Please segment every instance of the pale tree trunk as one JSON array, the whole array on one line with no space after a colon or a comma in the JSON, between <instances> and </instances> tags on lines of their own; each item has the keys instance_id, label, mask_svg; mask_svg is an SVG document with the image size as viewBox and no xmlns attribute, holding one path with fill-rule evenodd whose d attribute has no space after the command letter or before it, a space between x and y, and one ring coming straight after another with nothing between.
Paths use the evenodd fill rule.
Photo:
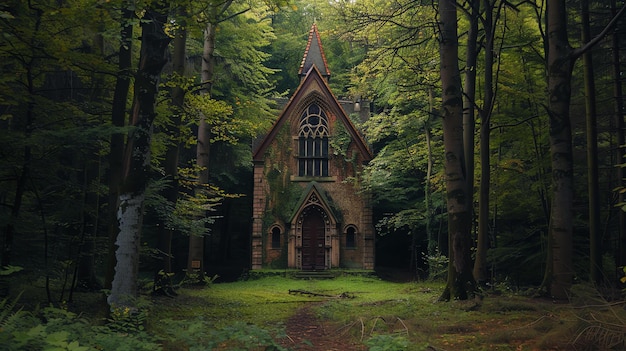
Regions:
<instances>
[{"instance_id":1,"label":"pale tree trunk","mask_svg":"<svg viewBox=\"0 0 626 351\"><path fill-rule=\"evenodd\" d=\"M626 143L624 120L624 110L622 84L622 76L620 53L619 37L617 30L612 36L612 45L614 94L615 126L617 133L617 163L620 164L626 162L626 151L625 147ZM619 233L617 237L618 243L616 262L618 266L626 266L626 211L620 209L619 214ZM626 187L624 180L626 173L623 167L616 167L617 171L617 187ZM616 0L611 0L611 13L615 18L617 11ZM626 196L622 193L618 193L618 202L623 204L626 200Z\"/></svg>"},{"instance_id":2,"label":"pale tree trunk","mask_svg":"<svg viewBox=\"0 0 626 351\"><path fill-rule=\"evenodd\" d=\"M167 50L170 39L164 32L164 25L167 20L167 8L162 8L146 9L142 24L142 42L140 54L139 66L135 81L135 102L132 114L132 122L133 128L129 134L124 157L124 180L120 188L119 203L117 218L119 225L119 232L116 242L116 258L115 275L113 280L110 294L107 300L112 309L124 306L135 307L138 275L140 240L146 186L148 181L150 168L150 150L153 122L156 115L155 108L161 71L166 61Z\"/></svg>"},{"instance_id":3,"label":"pale tree trunk","mask_svg":"<svg viewBox=\"0 0 626 351\"><path fill-rule=\"evenodd\" d=\"M198 176L198 183L201 188L208 184L209 178L210 139L211 139L210 127L206 121L204 115L202 115L199 124L198 129L196 157L197 157L197 165L200 170ZM215 25L209 21L205 29L201 74L202 94L210 94L213 81L213 76L215 61L214 57L215 41ZM189 240L188 272L192 272L198 274L202 277L204 273L204 236L200 236L191 234Z\"/></svg>"},{"instance_id":4,"label":"pale tree trunk","mask_svg":"<svg viewBox=\"0 0 626 351\"><path fill-rule=\"evenodd\" d=\"M115 132L111 135L109 152L108 193L108 251L105 275L103 287L110 290L115 270L115 243L119 229L117 222L117 214L119 190L123 175L124 134L120 132ZM135 16L134 11L127 9L127 4L122 4L121 19L120 41L118 60L118 69L112 105L112 114L111 121L113 126L119 128L124 128L127 105L128 94L131 78L132 39L133 31L133 26L126 23Z\"/></svg>"},{"instance_id":5,"label":"pale tree trunk","mask_svg":"<svg viewBox=\"0 0 626 351\"><path fill-rule=\"evenodd\" d=\"M461 83L458 62L457 22L456 4L454 0L441 0L439 5L440 57L440 72L442 84L442 111L445 157L444 165L445 171L448 219L449 259L447 284L440 300L461 299L467 299L475 289L475 282L472 275L470 220L469 208L471 204L467 204L467 185L464 172L463 151L463 112Z\"/></svg>"},{"instance_id":6,"label":"pale tree trunk","mask_svg":"<svg viewBox=\"0 0 626 351\"><path fill-rule=\"evenodd\" d=\"M181 117L184 107L185 90L178 85L171 90L172 114L170 118L171 122L166 128L166 133L171 139L165 152L164 171L169 186L163 192L164 198L170 203L172 207L176 206L179 191L178 174ZM160 270L156 272L155 277L154 292L170 296L177 295L172 286L172 239L175 230L168 225L165 220L161 219L158 226L159 244L161 263ZM177 23L180 25L173 39L173 51L172 64L174 73L182 78L185 74L187 27L185 19L186 11L179 7Z\"/></svg>"},{"instance_id":7,"label":"pale tree trunk","mask_svg":"<svg viewBox=\"0 0 626 351\"><path fill-rule=\"evenodd\" d=\"M590 267L590 281L596 283L601 283L602 277L602 267L600 234L600 201L599 194L598 161L597 155L598 149L597 136L595 82L591 49L583 53L584 80L586 111L587 161L589 223ZM581 0L582 16L582 44L587 43L590 39L590 29L589 0Z\"/></svg>"}]
</instances>

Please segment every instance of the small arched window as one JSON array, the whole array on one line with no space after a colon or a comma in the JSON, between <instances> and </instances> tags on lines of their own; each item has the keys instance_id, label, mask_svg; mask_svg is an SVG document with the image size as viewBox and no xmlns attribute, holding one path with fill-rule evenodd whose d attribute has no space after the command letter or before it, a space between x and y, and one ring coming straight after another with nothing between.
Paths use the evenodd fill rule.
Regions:
<instances>
[{"instance_id":1,"label":"small arched window","mask_svg":"<svg viewBox=\"0 0 626 351\"><path fill-rule=\"evenodd\" d=\"M328 169L329 129L329 124L327 115L317 104L313 103L307 107L300 117L298 155L299 160L298 167L298 176L327 177L329 173Z\"/></svg>"},{"instance_id":2,"label":"small arched window","mask_svg":"<svg viewBox=\"0 0 626 351\"><path fill-rule=\"evenodd\" d=\"M273 249L277 249L281 248L281 231L280 227L276 226L272 228L271 233L271 246Z\"/></svg>"},{"instance_id":3,"label":"small arched window","mask_svg":"<svg viewBox=\"0 0 626 351\"><path fill-rule=\"evenodd\" d=\"M356 248L356 228L353 226L349 226L346 230L346 248Z\"/></svg>"}]
</instances>

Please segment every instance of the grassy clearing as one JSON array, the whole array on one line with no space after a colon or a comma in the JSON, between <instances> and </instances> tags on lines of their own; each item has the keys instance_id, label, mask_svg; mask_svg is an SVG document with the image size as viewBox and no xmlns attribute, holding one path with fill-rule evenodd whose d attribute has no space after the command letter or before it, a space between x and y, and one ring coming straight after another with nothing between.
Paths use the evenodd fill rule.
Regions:
<instances>
[{"instance_id":1,"label":"grassy clearing","mask_svg":"<svg viewBox=\"0 0 626 351\"><path fill-rule=\"evenodd\" d=\"M571 304L555 304L548 300L514 295L486 294L486 298L466 301L437 302L444 283L422 282L395 283L370 276L344 276L328 280L303 280L277 275L237 282L212 284L205 287L180 288L176 298L143 296L139 299L148 310L136 318L145 322L146 330L132 340L149 350L246 350L281 349L276 340L285 340L288 320L304 308L323 324L323 329L334 338L364 345L364 349L377 350L434 350L626 350L626 337L624 299L619 295L609 304L593 289L586 287L574 287ZM79 337L83 330L104 324L106 307L101 293L76 293L72 303L61 304L62 308L76 313L81 318L68 319L61 329L72 332L68 337ZM25 284L27 278L11 282L11 290L22 293L14 310L41 311L40 303L45 300L44 290L36 284ZM111 345L128 344L129 334L102 334L98 328L94 335L105 335L104 341L94 340L94 344L104 345L106 341ZM47 320L48 335L56 335L56 325ZM86 336L80 342L87 345L94 336ZM34 319L34 327L41 328ZM62 296L56 290L53 296Z\"/></svg>"},{"instance_id":2,"label":"grassy clearing","mask_svg":"<svg viewBox=\"0 0 626 351\"><path fill-rule=\"evenodd\" d=\"M518 296L488 296L481 300L447 302L436 302L444 286L439 283L394 283L370 277L340 277L330 280L300 280L281 277L269 277L248 281L216 284L204 289L181 289L180 296L168 303L158 300L150 319L156 322L149 326L153 333L163 336L174 321L202 320L210 328L224 328L239 323L265 328L273 335L279 335L287 320L306 304L337 338L350 338L368 344L398 342L398 350L423 350L427 345L444 350L556 350L575 338L576 319L568 312L569 306ZM297 290L326 296L315 296L304 294L289 294L290 290Z\"/></svg>"}]
</instances>

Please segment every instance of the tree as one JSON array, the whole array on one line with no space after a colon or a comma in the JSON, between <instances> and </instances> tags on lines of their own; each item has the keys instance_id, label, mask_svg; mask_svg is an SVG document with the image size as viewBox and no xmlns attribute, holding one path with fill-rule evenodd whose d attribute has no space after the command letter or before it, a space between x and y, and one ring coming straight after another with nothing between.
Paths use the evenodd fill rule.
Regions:
<instances>
[{"instance_id":1,"label":"tree","mask_svg":"<svg viewBox=\"0 0 626 351\"><path fill-rule=\"evenodd\" d=\"M98 202L97 181L100 169L97 160L104 129L101 125L102 107L106 105L107 80L102 73L108 72L109 67L102 57L96 37L101 23L106 23L106 17L102 18L102 22L94 20L101 12L92 10L91 4L79 2L70 6L56 2L40 1L21 2L15 1L0 5L0 29L3 33L0 43L2 72L14 72L0 78L0 103L1 153L0 196L2 212L0 216L3 239L3 264L16 264L15 259L44 271L47 283L58 271L63 281L61 299L67 288L72 289L80 278L93 278L93 267L91 257L92 250L85 251L86 244L93 242L91 235L98 230ZM21 256L29 257L29 262L24 262ZM48 297L52 301L48 284Z\"/></svg>"},{"instance_id":2,"label":"tree","mask_svg":"<svg viewBox=\"0 0 626 351\"><path fill-rule=\"evenodd\" d=\"M187 18L186 9L182 6L178 5L175 12L176 31L174 32L173 47L171 84L174 85L170 88L171 104L171 117L164 128L166 135L171 137L166 146L164 164L164 174L167 186L161 193L167 203L165 213L160 213L158 221L159 251L162 264L156 268L154 290L158 293L168 295L177 295L172 286L171 278L174 273L172 267L172 240L175 230L168 219L169 212L175 207L179 196L179 156L181 140L181 132L182 116L184 112L184 107L186 88L185 69L187 34Z\"/></svg>"},{"instance_id":3,"label":"tree","mask_svg":"<svg viewBox=\"0 0 626 351\"><path fill-rule=\"evenodd\" d=\"M600 203L598 165L598 143L596 115L595 75L594 74L592 53L590 49L581 55L583 56L584 74L586 118L587 158L588 172L587 176L589 217L590 270L590 277L591 281L597 284L601 283L602 262L600 236ZM588 43L591 37L589 5L589 0L581 0L582 27L582 43Z\"/></svg>"},{"instance_id":4,"label":"tree","mask_svg":"<svg viewBox=\"0 0 626 351\"><path fill-rule=\"evenodd\" d=\"M150 165L150 151L153 123L156 116L155 107L161 72L167 60L166 55L170 39L163 29L167 22L168 8L158 2L145 10L141 26L142 30L142 38L139 64L135 82L135 98L132 114L132 124L133 128L129 134L124 155L124 179L120 188L118 211L119 232L116 242L116 266L110 294L107 300L112 309L126 306L134 307L137 288L141 228L143 223L143 210Z\"/></svg>"},{"instance_id":5,"label":"tree","mask_svg":"<svg viewBox=\"0 0 626 351\"><path fill-rule=\"evenodd\" d=\"M474 164L475 160L474 154L475 148L475 112L477 108L476 96L477 62L480 49L478 46L478 37L480 14L480 0L472 0L468 2L469 8L466 13L469 22L467 36L466 59L464 73L463 100L464 111L463 115L464 157L465 167L467 178L467 201L470 205L470 211L473 212L474 200L474 176L475 168ZM479 228L477 235L477 246L474 270L474 276L477 281L481 282L485 280L486 272L486 249L485 245L486 241ZM481 181L480 185L481 193L484 186L490 183ZM488 37L488 29L485 27L485 33ZM488 19L482 21L486 24Z\"/></svg>"},{"instance_id":6,"label":"tree","mask_svg":"<svg viewBox=\"0 0 626 351\"><path fill-rule=\"evenodd\" d=\"M119 189L123 176L123 166L122 162L124 150L124 142L125 136L122 130L126 123L126 115L128 95L131 81L132 47L133 26L131 22L136 16L129 3L123 1L120 11L120 37L118 57L118 67L111 109L111 124L118 129L112 133L110 138L109 153L108 196L108 255L103 287L110 289L115 272L115 243L120 228L115 224L117 220Z\"/></svg>"},{"instance_id":7,"label":"tree","mask_svg":"<svg viewBox=\"0 0 626 351\"><path fill-rule=\"evenodd\" d=\"M445 161L444 165L447 199L448 221L449 251L448 280L440 300L461 299L466 299L475 291L475 282L472 275L471 266L470 206L467 202L467 189L463 158L464 153L463 144L463 114L462 93L458 60L457 21L456 4L454 0L442 0L439 4L440 66L440 72L442 89L441 115L443 123Z\"/></svg>"},{"instance_id":8,"label":"tree","mask_svg":"<svg viewBox=\"0 0 626 351\"><path fill-rule=\"evenodd\" d=\"M602 39L617 21L626 9L625 5L602 32L579 48L573 49L569 43L567 29L567 8L564 0L549 0L547 4L546 19L546 31L547 49L546 58L548 70L548 84L549 104L547 108L550 122L550 150L552 161L552 201L549 230L549 245L548 260L544 280L542 286L547 289L548 294L557 299L567 299L572 282L574 273L572 253L573 249L573 170L572 133L569 108L570 104L573 65L578 58Z\"/></svg>"},{"instance_id":9,"label":"tree","mask_svg":"<svg viewBox=\"0 0 626 351\"><path fill-rule=\"evenodd\" d=\"M484 17L482 21L484 29L484 79L483 83L484 87L483 102L479 110L480 120L480 155L481 173L480 180L478 226L474 267L473 271L474 277L479 283L484 283L489 279L487 269L487 251L489 244L490 214L491 166L491 145L492 118L494 107L496 103L495 88L498 84L497 77L494 73L496 63L495 58L501 56L501 52L496 52L497 48L495 44L497 30L501 12L505 4L494 0L484 0Z\"/></svg>"},{"instance_id":10,"label":"tree","mask_svg":"<svg viewBox=\"0 0 626 351\"><path fill-rule=\"evenodd\" d=\"M379 248L381 255L377 260L383 265L387 257L389 265L403 259L403 267L405 258L395 252L386 254L383 245L403 243L410 234L410 269L417 273L439 274L439 267L430 264L440 260L442 254L447 254L447 234L443 226L445 201L442 194L442 163L439 157L442 153L440 121L434 112L434 106L438 104L437 62L433 58L437 49L435 21L415 21L415 18L434 18L434 9L429 6L416 6L409 2L398 3L396 7L387 7L379 1L366 1L354 6L344 4L336 10L342 15L342 24L334 28L341 38L347 37L351 44L351 55L365 50L366 56L352 71L352 79L348 93L354 98L361 97L373 102L373 114L364 125L364 132L376 152L375 158L369 162L364 179L365 184L374 199L374 213L380 235L384 235Z\"/></svg>"},{"instance_id":11,"label":"tree","mask_svg":"<svg viewBox=\"0 0 626 351\"><path fill-rule=\"evenodd\" d=\"M616 139L618 147L617 156L618 163L623 162L626 156L626 148L625 150L626 140L624 126L624 119L623 110L624 106L621 73L620 45L619 38L619 33L616 29L612 36L612 56L613 78L614 110L614 114L616 134ZM623 208L619 211L618 218L618 233L617 237L619 244L617 252L616 262L618 266L626 266L626 212ZM624 182L625 176L624 167L617 167L617 188L623 189L625 186ZM611 0L611 13L614 17L617 13L616 0ZM618 203L623 205L626 201L624 196L624 192L620 191L618 194Z\"/></svg>"},{"instance_id":12,"label":"tree","mask_svg":"<svg viewBox=\"0 0 626 351\"><path fill-rule=\"evenodd\" d=\"M208 5L206 26L204 30L204 35L201 74L201 94L210 97L211 89L214 77L215 60L214 56L215 46L216 27L224 13L233 2L229 1L221 5L210 2ZM199 172L197 181L200 187L205 186L209 183L209 176L210 144L211 134L205 115L201 114L198 127L196 153L196 162ZM189 251L187 269L188 274L192 272L200 274L200 279L204 273L204 236L203 235L190 235L189 240Z\"/></svg>"},{"instance_id":13,"label":"tree","mask_svg":"<svg viewBox=\"0 0 626 351\"><path fill-rule=\"evenodd\" d=\"M196 150L197 186L195 192L201 196L210 196L216 186L222 188L232 185L232 179L228 179L230 184L218 184L217 179L227 173L213 168L209 163L220 156L212 155L211 148L218 143L228 144L233 157L228 162L241 162L235 155L241 155L242 145L236 145L241 140L249 141L268 125L270 118L273 114L269 103L268 94L272 87L268 78L274 71L264 65L268 55L262 51L273 37L266 6L259 3L254 6L250 4L230 1L225 3L217 2L210 2L201 17L205 27L203 31L201 79L199 94L193 98L192 107L198 115L198 130ZM205 254L204 250L206 231L200 235L191 236L190 241L188 261L188 272L203 274ZM251 155L250 144L245 146L245 155ZM227 235L229 231L222 231L223 236ZM222 196L227 194L219 191Z\"/></svg>"}]
</instances>

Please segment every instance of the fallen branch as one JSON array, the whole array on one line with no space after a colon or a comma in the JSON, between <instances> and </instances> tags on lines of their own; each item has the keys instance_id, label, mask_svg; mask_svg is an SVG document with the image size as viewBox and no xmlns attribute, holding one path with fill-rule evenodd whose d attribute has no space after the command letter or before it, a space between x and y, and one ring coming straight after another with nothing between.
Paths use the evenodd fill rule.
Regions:
<instances>
[{"instance_id":1,"label":"fallen branch","mask_svg":"<svg viewBox=\"0 0 626 351\"><path fill-rule=\"evenodd\" d=\"M370 336L376 335L377 325L380 320L384 323L387 328L394 328L395 324L399 322L403 327L399 329L390 329L391 333L396 334L404 334L409 335L409 329L402 319L396 316L393 316L393 321L387 321L383 316L377 316L370 319L368 323L373 323L369 333L369 337ZM362 342L365 336L366 323L362 317L359 317L358 320L340 327L336 331L338 335L342 336L349 332L352 328L360 324L360 329L361 335L360 339Z\"/></svg>"},{"instance_id":2,"label":"fallen branch","mask_svg":"<svg viewBox=\"0 0 626 351\"><path fill-rule=\"evenodd\" d=\"M333 295L318 293L310 291L298 289L289 289L289 294L299 295L303 295L311 297L316 297L337 298L355 298L355 296L347 292L342 292L341 294L337 295Z\"/></svg>"}]
</instances>

